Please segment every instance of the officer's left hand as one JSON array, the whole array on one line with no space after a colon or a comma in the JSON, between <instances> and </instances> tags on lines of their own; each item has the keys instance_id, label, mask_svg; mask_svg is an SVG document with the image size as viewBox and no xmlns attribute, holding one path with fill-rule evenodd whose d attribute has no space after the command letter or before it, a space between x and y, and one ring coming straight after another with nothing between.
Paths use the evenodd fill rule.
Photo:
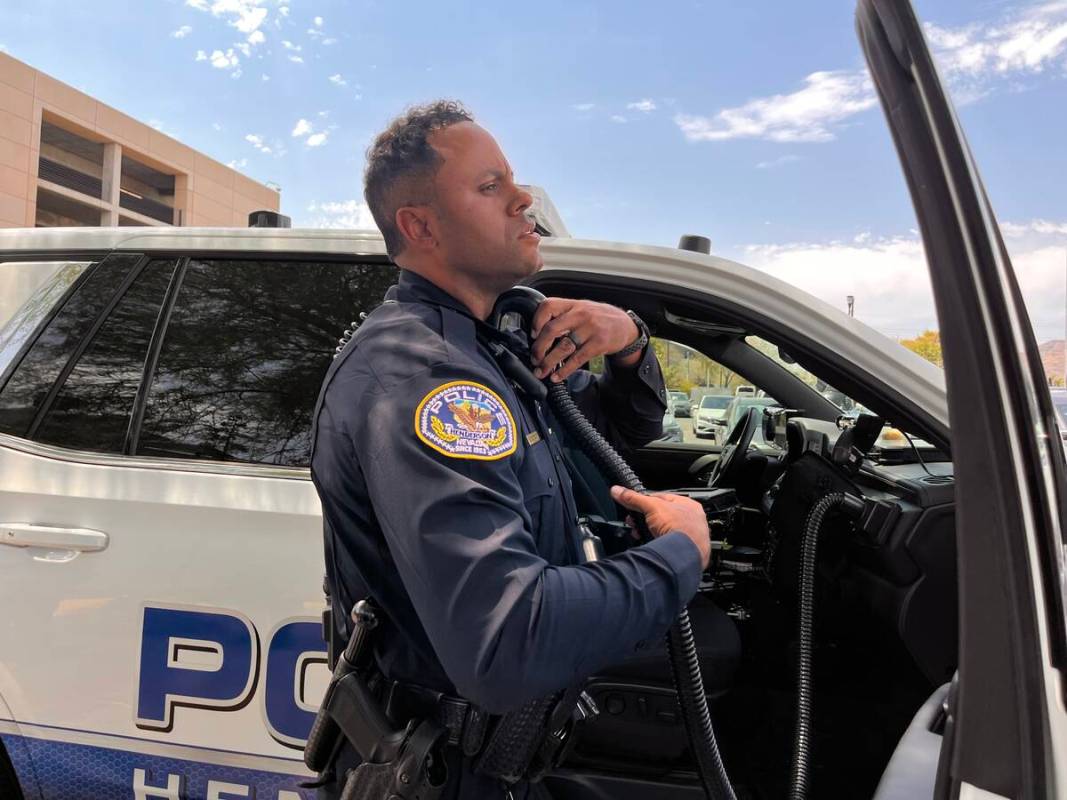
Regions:
<instances>
[{"instance_id":1,"label":"officer's left hand","mask_svg":"<svg viewBox=\"0 0 1067 800\"><path fill-rule=\"evenodd\" d=\"M560 298L548 298L539 305L532 322L531 333L534 340L531 349L531 357L538 379L550 375L555 383L563 380L594 357L614 353L627 347L639 336L639 329L625 311L614 306L591 301ZM641 354L633 354L626 360L637 362Z\"/></svg>"}]
</instances>

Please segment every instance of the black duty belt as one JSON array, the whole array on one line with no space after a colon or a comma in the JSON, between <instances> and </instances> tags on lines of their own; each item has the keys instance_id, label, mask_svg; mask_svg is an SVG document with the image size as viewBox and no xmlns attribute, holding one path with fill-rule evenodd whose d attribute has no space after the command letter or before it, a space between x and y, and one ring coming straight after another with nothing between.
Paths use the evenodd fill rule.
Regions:
<instances>
[{"instance_id":1,"label":"black duty belt","mask_svg":"<svg viewBox=\"0 0 1067 800\"><path fill-rule=\"evenodd\" d=\"M468 701L418 685L387 681L383 699L387 717L399 723L415 718L426 718L434 720L447 729L449 733L448 744L459 747L466 756L473 757L479 753L483 745L490 717L487 713Z\"/></svg>"}]
</instances>

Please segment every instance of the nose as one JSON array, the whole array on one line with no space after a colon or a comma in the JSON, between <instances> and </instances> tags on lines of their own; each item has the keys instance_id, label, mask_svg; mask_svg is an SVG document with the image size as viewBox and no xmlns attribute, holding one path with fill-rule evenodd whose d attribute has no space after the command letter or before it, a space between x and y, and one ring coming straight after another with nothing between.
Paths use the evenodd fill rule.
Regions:
<instances>
[{"instance_id":1,"label":"nose","mask_svg":"<svg viewBox=\"0 0 1067 800\"><path fill-rule=\"evenodd\" d=\"M516 186L517 191L510 210L512 215L517 216L526 212L533 205L533 197L523 186Z\"/></svg>"}]
</instances>

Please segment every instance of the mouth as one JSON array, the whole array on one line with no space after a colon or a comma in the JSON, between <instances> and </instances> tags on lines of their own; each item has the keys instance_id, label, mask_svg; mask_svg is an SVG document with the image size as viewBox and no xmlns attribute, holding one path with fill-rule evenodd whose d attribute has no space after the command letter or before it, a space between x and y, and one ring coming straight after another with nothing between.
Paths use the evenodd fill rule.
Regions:
<instances>
[{"instance_id":1,"label":"mouth","mask_svg":"<svg viewBox=\"0 0 1067 800\"><path fill-rule=\"evenodd\" d=\"M517 239L524 240L539 241L541 237L535 230L535 225L527 225L519 235Z\"/></svg>"}]
</instances>

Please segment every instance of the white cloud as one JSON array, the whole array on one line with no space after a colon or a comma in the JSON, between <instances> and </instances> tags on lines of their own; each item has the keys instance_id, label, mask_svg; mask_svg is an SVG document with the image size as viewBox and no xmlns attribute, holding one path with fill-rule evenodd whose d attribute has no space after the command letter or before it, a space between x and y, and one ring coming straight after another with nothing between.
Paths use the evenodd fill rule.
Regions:
<instances>
[{"instance_id":1,"label":"white cloud","mask_svg":"<svg viewBox=\"0 0 1067 800\"><path fill-rule=\"evenodd\" d=\"M251 46L246 42L240 42L234 46L243 53L245 57L251 57Z\"/></svg>"},{"instance_id":2,"label":"white cloud","mask_svg":"<svg viewBox=\"0 0 1067 800\"><path fill-rule=\"evenodd\" d=\"M224 52L220 50L214 50L209 58L212 67L219 69L232 69L238 67L239 59L234 51L231 47Z\"/></svg>"},{"instance_id":3,"label":"white cloud","mask_svg":"<svg viewBox=\"0 0 1067 800\"><path fill-rule=\"evenodd\" d=\"M282 44L285 49L291 51L298 52L302 50L302 46L293 43L287 40L283 40Z\"/></svg>"},{"instance_id":4,"label":"white cloud","mask_svg":"<svg viewBox=\"0 0 1067 800\"><path fill-rule=\"evenodd\" d=\"M260 79L264 82L269 82L271 78L270 77L270 76L266 74L262 74Z\"/></svg>"},{"instance_id":5,"label":"white cloud","mask_svg":"<svg viewBox=\"0 0 1067 800\"><path fill-rule=\"evenodd\" d=\"M938 329L928 268L919 236L875 237L864 231L850 240L748 246L741 260L811 294L837 308L844 309L846 294L856 297L855 315L864 322L894 338L909 338L927 329ZM1064 276L1067 247L1067 222L1032 221L1025 223L1005 223L1001 225L1038 342L1062 337L1064 328Z\"/></svg>"},{"instance_id":6,"label":"white cloud","mask_svg":"<svg viewBox=\"0 0 1067 800\"><path fill-rule=\"evenodd\" d=\"M801 159L797 156L792 154L787 154L773 159L757 162L756 167L760 169L769 169L774 168L799 161Z\"/></svg>"},{"instance_id":7,"label":"white cloud","mask_svg":"<svg viewBox=\"0 0 1067 800\"><path fill-rule=\"evenodd\" d=\"M1024 224L1006 222L1000 225L1001 230L1005 237L1012 238L1020 238L1034 234L1041 236L1067 236L1067 222L1058 223L1042 219L1037 219Z\"/></svg>"},{"instance_id":8,"label":"white cloud","mask_svg":"<svg viewBox=\"0 0 1067 800\"><path fill-rule=\"evenodd\" d=\"M289 17L290 9L286 6L279 6L278 12L281 16L285 17Z\"/></svg>"},{"instance_id":9,"label":"white cloud","mask_svg":"<svg viewBox=\"0 0 1067 800\"><path fill-rule=\"evenodd\" d=\"M376 230L376 226L367 204L358 200L348 200L339 202L332 202L312 203L307 210L312 216L304 222L308 227L323 228L336 228Z\"/></svg>"},{"instance_id":10,"label":"white cloud","mask_svg":"<svg viewBox=\"0 0 1067 800\"><path fill-rule=\"evenodd\" d=\"M347 86L347 82L340 73L329 76L329 81L334 84L341 87Z\"/></svg>"},{"instance_id":11,"label":"white cloud","mask_svg":"<svg viewBox=\"0 0 1067 800\"><path fill-rule=\"evenodd\" d=\"M207 11L207 5L206 0L186 0L186 5L195 9L203 11Z\"/></svg>"},{"instance_id":12,"label":"white cloud","mask_svg":"<svg viewBox=\"0 0 1067 800\"><path fill-rule=\"evenodd\" d=\"M266 144L263 136L258 134L247 134L245 138L256 150L264 154L270 154L273 152L271 147Z\"/></svg>"},{"instance_id":13,"label":"white cloud","mask_svg":"<svg viewBox=\"0 0 1067 800\"><path fill-rule=\"evenodd\" d=\"M322 45L329 46L337 43L338 39L333 37L329 37L322 40Z\"/></svg>"},{"instance_id":14,"label":"white cloud","mask_svg":"<svg viewBox=\"0 0 1067 800\"><path fill-rule=\"evenodd\" d=\"M192 27L188 25L184 25L177 29L171 34L172 38L181 39L185 38L188 34L192 32Z\"/></svg>"},{"instance_id":15,"label":"white cloud","mask_svg":"<svg viewBox=\"0 0 1067 800\"><path fill-rule=\"evenodd\" d=\"M591 110L595 107L594 103L588 102L590 103L581 103L572 105L573 109L580 112L587 112Z\"/></svg>"},{"instance_id":16,"label":"white cloud","mask_svg":"<svg viewBox=\"0 0 1067 800\"><path fill-rule=\"evenodd\" d=\"M1018 11L996 23L976 23L955 30L928 23L925 27L927 41L957 103L970 103L990 93L996 81L1040 73L1055 65L1067 69L1067 0L1052 0ZM802 88L791 93L752 99L742 105L723 109L710 116L677 113L674 120L689 141L718 141L742 138L755 138L783 142L823 142L835 139L835 130L850 117L874 107L877 99L866 71L818 71L806 77Z\"/></svg>"},{"instance_id":17,"label":"white cloud","mask_svg":"<svg viewBox=\"0 0 1067 800\"><path fill-rule=\"evenodd\" d=\"M633 110L645 113L649 113L653 111L657 108L656 104L650 99L646 98L639 101L632 102L627 104L626 107L629 110Z\"/></svg>"},{"instance_id":18,"label":"white cloud","mask_svg":"<svg viewBox=\"0 0 1067 800\"><path fill-rule=\"evenodd\" d=\"M316 16L313 21L315 26L318 27L322 27L323 23L323 18L320 16Z\"/></svg>"},{"instance_id":19,"label":"white cloud","mask_svg":"<svg viewBox=\"0 0 1067 800\"><path fill-rule=\"evenodd\" d=\"M256 30L249 34L247 39L248 43L254 46L265 42L265 34L260 30Z\"/></svg>"},{"instance_id":20,"label":"white cloud","mask_svg":"<svg viewBox=\"0 0 1067 800\"><path fill-rule=\"evenodd\" d=\"M295 55L291 55L288 57L291 62L296 63L303 64L304 60L301 56Z\"/></svg>"},{"instance_id":21,"label":"white cloud","mask_svg":"<svg viewBox=\"0 0 1067 800\"><path fill-rule=\"evenodd\" d=\"M227 166L232 169L242 169L247 166L247 158L242 158L238 160L232 160L228 162Z\"/></svg>"},{"instance_id":22,"label":"white cloud","mask_svg":"<svg viewBox=\"0 0 1067 800\"><path fill-rule=\"evenodd\" d=\"M268 9L263 6L263 0L215 0L209 8L213 16L228 19L228 24L242 33L247 35L258 29L266 19L268 14Z\"/></svg>"},{"instance_id":23,"label":"white cloud","mask_svg":"<svg viewBox=\"0 0 1067 800\"><path fill-rule=\"evenodd\" d=\"M627 122L627 117L620 115L612 115L610 118L612 122L622 124Z\"/></svg>"},{"instance_id":24,"label":"white cloud","mask_svg":"<svg viewBox=\"0 0 1067 800\"><path fill-rule=\"evenodd\" d=\"M221 123L217 122L213 122L212 125L213 130L217 132L221 132L223 130L223 126Z\"/></svg>"},{"instance_id":25,"label":"white cloud","mask_svg":"<svg viewBox=\"0 0 1067 800\"><path fill-rule=\"evenodd\" d=\"M300 118L290 134L294 137L301 137L310 134L313 130L313 126L307 119Z\"/></svg>"},{"instance_id":26,"label":"white cloud","mask_svg":"<svg viewBox=\"0 0 1067 800\"><path fill-rule=\"evenodd\" d=\"M199 62L207 60L207 54L202 50L197 50L195 57L195 61Z\"/></svg>"},{"instance_id":27,"label":"white cloud","mask_svg":"<svg viewBox=\"0 0 1067 800\"><path fill-rule=\"evenodd\" d=\"M756 138L782 142L819 142L834 139L832 127L853 115L872 107L876 102L873 87L864 72L822 71L813 73L804 79L804 87L792 93L753 99L740 106L721 110L712 117L677 114L674 120L689 141L717 141L740 138Z\"/></svg>"},{"instance_id":28,"label":"white cloud","mask_svg":"<svg viewBox=\"0 0 1067 800\"><path fill-rule=\"evenodd\" d=\"M318 132L310 136L305 140L305 144L309 147L317 147L326 143L328 136L328 132Z\"/></svg>"},{"instance_id":29,"label":"white cloud","mask_svg":"<svg viewBox=\"0 0 1067 800\"><path fill-rule=\"evenodd\" d=\"M1064 61L1067 56L1067 4L1061 0L1055 0L1030 7L1013 17L992 25L971 25L958 29L946 29L933 24L925 24L925 33L936 54L941 69L950 75L964 74L974 76L993 72L1003 74L1013 72L1041 72L1057 61Z\"/></svg>"}]
</instances>

